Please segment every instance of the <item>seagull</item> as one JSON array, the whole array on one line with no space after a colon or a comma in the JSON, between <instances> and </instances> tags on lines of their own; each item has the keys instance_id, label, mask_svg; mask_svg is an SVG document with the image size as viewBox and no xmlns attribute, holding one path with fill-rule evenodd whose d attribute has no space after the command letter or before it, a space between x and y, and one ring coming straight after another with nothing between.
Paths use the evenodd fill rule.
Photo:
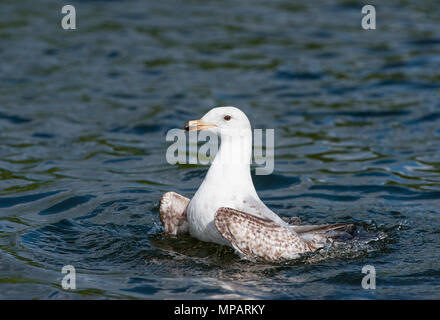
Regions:
<instances>
[{"instance_id":1,"label":"seagull","mask_svg":"<svg viewBox=\"0 0 440 320\"><path fill-rule=\"evenodd\" d=\"M250 166L252 147L252 136L251 125L246 114L234 106L213 108L199 120L190 121L184 126L185 131L207 130L219 137L221 142L220 147L201 185L191 199L172 191L163 194L159 203L159 216L164 228L165 234L174 235L188 233L193 237L206 242L211 242L232 247L241 258L252 260L279 261L295 259L308 252L313 252L337 240L352 235L356 227L353 223L342 223L319 225L300 225L299 217L294 217L287 221L268 208L259 197L252 181Z\"/></svg>"}]
</instances>

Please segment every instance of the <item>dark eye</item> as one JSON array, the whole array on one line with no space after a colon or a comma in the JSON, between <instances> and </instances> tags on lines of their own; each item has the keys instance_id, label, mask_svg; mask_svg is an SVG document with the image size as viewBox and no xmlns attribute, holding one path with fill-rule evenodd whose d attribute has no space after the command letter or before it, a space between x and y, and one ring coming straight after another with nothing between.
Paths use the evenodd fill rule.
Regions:
<instances>
[{"instance_id":1,"label":"dark eye","mask_svg":"<svg viewBox=\"0 0 440 320\"><path fill-rule=\"evenodd\" d=\"M228 121L232 118L231 117L230 115L226 115L225 117L224 115L224 120Z\"/></svg>"}]
</instances>

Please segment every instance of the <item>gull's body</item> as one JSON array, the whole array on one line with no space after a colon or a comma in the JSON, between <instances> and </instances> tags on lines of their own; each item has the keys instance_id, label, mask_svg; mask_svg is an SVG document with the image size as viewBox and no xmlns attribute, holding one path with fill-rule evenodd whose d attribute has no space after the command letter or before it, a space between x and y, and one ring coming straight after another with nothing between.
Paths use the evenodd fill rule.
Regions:
<instances>
[{"instance_id":1,"label":"gull's body","mask_svg":"<svg viewBox=\"0 0 440 320\"><path fill-rule=\"evenodd\" d=\"M220 148L203 182L191 200L172 192L168 192L162 197L160 207L160 217L167 233L175 234L185 232L202 241L212 242L233 247L242 256L248 258L261 258L267 260L276 260L297 258L301 253L315 250L323 246L326 240L348 230L353 225L345 224L324 225L316 226L295 226L287 223L265 205L260 199L254 187L250 171L250 164L252 148L252 133L249 121L245 114L237 108L231 107L212 108L202 119L188 123L187 130L211 130L219 136L221 140Z\"/></svg>"},{"instance_id":2,"label":"gull's body","mask_svg":"<svg viewBox=\"0 0 440 320\"><path fill-rule=\"evenodd\" d=\"M263 202L259 199L252 180L250 168L250 163L252 148L252 135L249 122L242 123L243 127L236 130L224 130L220 133L221 143L219 150L210 167L206 176L201 185L191 200L187 210L187 216L190 234L200 240L224 244L228 244L225 238L219 234L214 222L215 215L218 209L222 207L226 207L242 211L264 218L272 219L280 223L284 223L284 221L266 207ZM226 109L222 110L226 113L231 113L232 110ZM233 110L237 113L239 110Z\"/></svg>"}]
</instances>

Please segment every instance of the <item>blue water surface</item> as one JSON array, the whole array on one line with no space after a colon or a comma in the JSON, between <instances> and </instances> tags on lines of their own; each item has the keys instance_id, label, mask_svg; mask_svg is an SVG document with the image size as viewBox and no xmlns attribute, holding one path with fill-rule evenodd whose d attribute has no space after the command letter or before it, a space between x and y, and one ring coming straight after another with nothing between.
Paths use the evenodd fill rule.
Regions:
<instances>
[{"instance_id":1,"label":"blue water surface","mask_svg":"<svg viewBox=\"0 0 440 320\"><path fill-rule=\"evenodd\" d=\"M69 1L77 10L77 30L62 30L61 24L63 0L1 0L0 5L0 299L163 299L168 298L193 299L423 299L440 297L440 4L434 0L407 0L369 1L377 10L377 30L364 31L361 26L363 0L303 1L281 0L227 1L175 0L149 1ZM275 128L275 169L270 176L253 176L257 190L267 205L283 217L298 216L306 223L359 222L366 231L387 233L387 238L366 245L337 251L327 250L288 263L273 264L240 260L230 248L200 242L187 236L165 237L158 216L158 199L169 189L191 197L202 181L208 167L196 165L171 165L166 162L166 133L173 128L181 128L186 121L200 118L211 106L234 105L246 112L255 128ZM67 292L61 288L62 266L73 265L77 271L77 290ZM365 264L376 267L376 290L364 290L361 284Z\"/></svg>"}]
</instances>

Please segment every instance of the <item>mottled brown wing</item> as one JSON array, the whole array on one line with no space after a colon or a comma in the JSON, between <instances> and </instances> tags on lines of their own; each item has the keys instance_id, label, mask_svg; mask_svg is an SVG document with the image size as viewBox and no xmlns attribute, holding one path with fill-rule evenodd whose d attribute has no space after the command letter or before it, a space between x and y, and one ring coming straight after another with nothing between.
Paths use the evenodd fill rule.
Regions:
<instances>
[{"instance_id":1,"label":"mottled brown wing","mask_svg":"<svg viewBox=\"0 0 440 320\"><path fill-rule=\"evenodd\" d=\"M300 254L318 249L310 242L299 238L296 233L288 229L288 227L280 225L270 220L257 217L234 209L223 207L217 210L215 217L215 224L218 231L242 257L250 259L261 259L271 261L278 261L298 258Z\"/></svg>"},{"instance_id":2,"label":"mottled brown wing","mask_svg":"<svg viewBox=\"0 0 440 320\"><path fill-rule=\"evenodd\" d=\"M161 197L159 205L159 216L165 230L166 234L176 235L188 232L189 228L187 220L186 211L188 205L191 200L187 198L174 192L167 192Z\"/></svg>"},{"instance_id":3,"label":"mottled brown wing","mask_svg":"<svg viewBox=\"0 0 440 320\"><path fill-rule=\"evenodd\" d=\"M314 233L325 234L332 232L344 232L350 234L352 234L356 229L356 224L354 223L334 223L336 224L313 225L293 225L292 228L298 235L310 233Z\"/></svg>"}]
</instances>

